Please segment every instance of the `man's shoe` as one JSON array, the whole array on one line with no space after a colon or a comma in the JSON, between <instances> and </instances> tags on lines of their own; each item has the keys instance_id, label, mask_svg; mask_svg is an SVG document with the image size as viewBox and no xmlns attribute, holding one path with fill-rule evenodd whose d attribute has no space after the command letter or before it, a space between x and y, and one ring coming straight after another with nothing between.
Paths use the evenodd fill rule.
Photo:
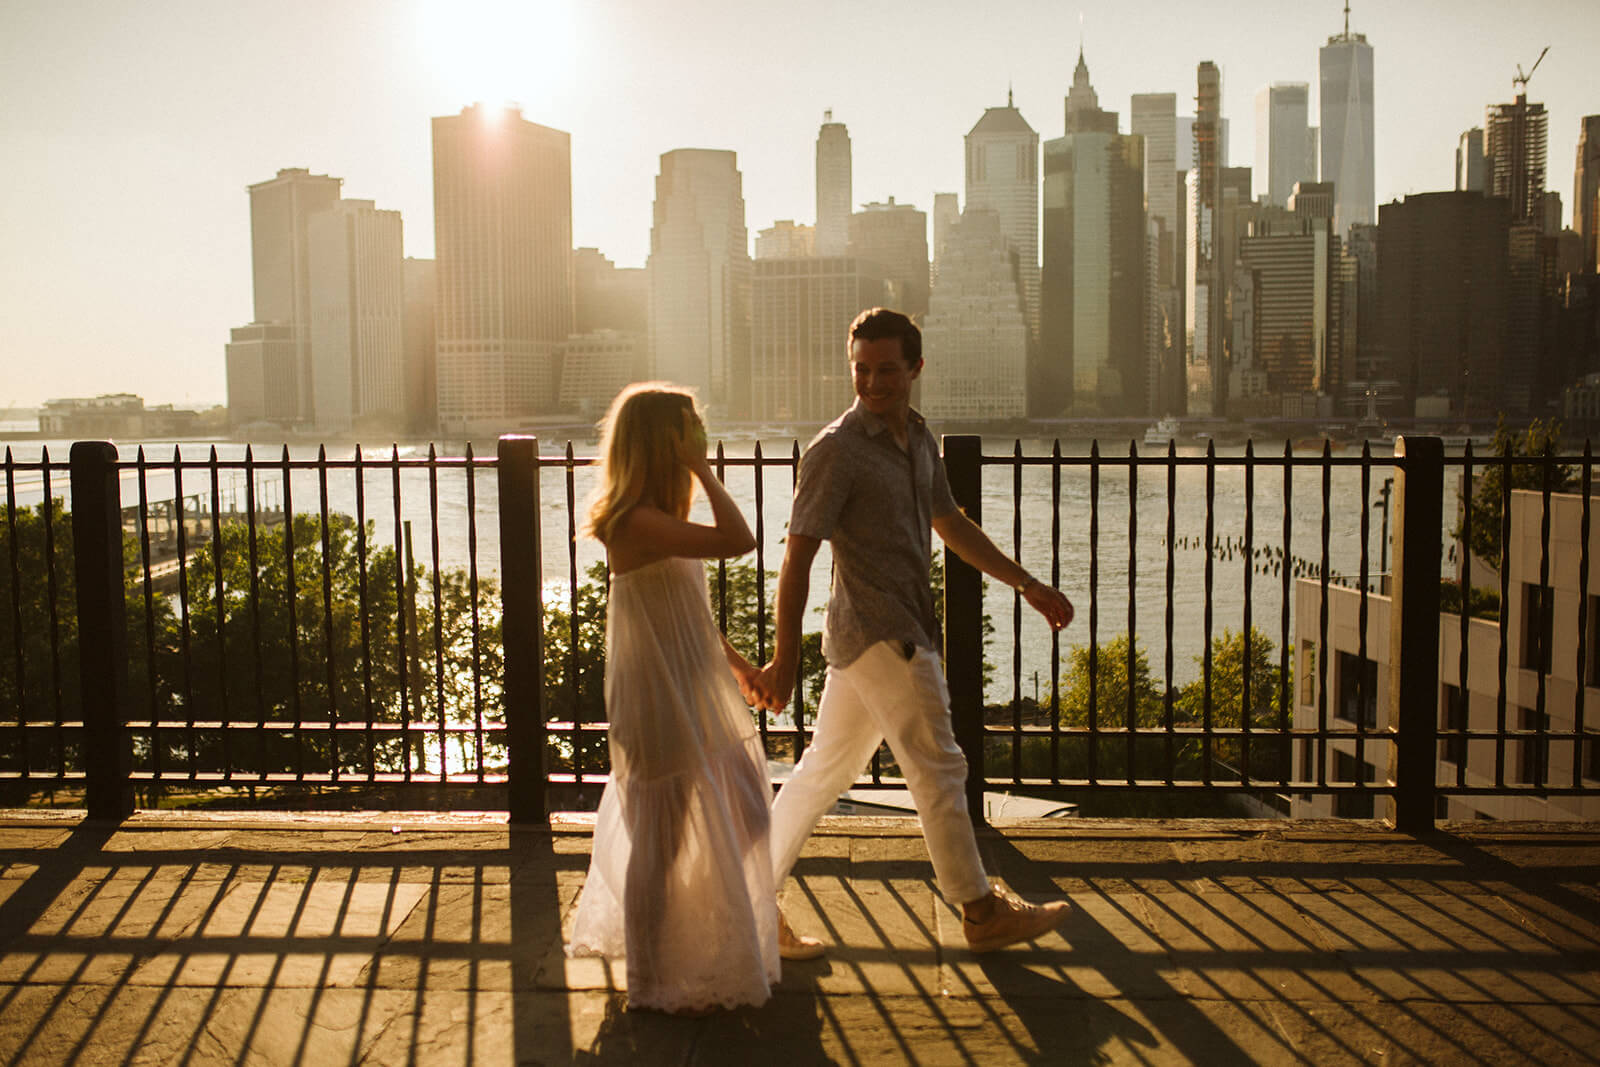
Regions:
<instances>
[{"instance_id":1,"label":"man's shoe","mask_svg":"<svg viewBox=\"0 0 1600 1067\"><path fill-rule=\"evenodd\" d=\"M780 907L778 914L778 941L780 958L789 961L801 961L817 959L825 955L825 947L820 940L809 937L802 937L794 932Z\"/></svg>"},{"instance_id":2,"label":"man's shoe","mask_svg":"<svg viewBox=\"0 0 1600 1067\"><path fill-rule=\"evenodd\" d=\"M963 917L963 930L969 949L978 953L987 952L1013 944L1032 940L1054 929L1065 919L1070 907L1065 900L1052 901L1041 905L1030 904L994 886L990 891L995 902L990 916L982 922Z\"/></svg>"}]
</instances>

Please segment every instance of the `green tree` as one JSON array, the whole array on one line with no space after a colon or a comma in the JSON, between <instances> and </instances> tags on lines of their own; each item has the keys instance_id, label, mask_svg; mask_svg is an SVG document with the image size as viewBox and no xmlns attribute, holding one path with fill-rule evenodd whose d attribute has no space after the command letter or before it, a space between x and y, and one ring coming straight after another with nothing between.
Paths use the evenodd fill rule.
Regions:
<instances>
[{"instance_id":1,"label":"green tree","mask_svg":"<svg viewBox=\"0 0 1600 1067\"><path fill-rule=\"evenodd\" d=\"M1280 702L1287 707L1287 698L1292 692L1292 665L1283 673L1274 655L1276 645L1264 632L1252 626L1248 642L1243 632L1225 628L1223 635L1212 639L1209 726L1218 729L1238 729L1246 721L1245 664L1249 662L1248 722L1252 728L1273 731L1281 725ZM1250 744L1251 777L1278 776L1288 755L1287 740L1280 735L1253 737ZM1202 674L1181 689L1177 702L1177 718L1186 725L1198 726L1206 723L1206 691L1202 655L1194 658ZM1245 755L1241 740L1231 736L1211 739L1213 755L1230 766L1239 767Z\"/></svg>"},{"instance_id":2,"label":"green tree","mask_svg":"<svg viewBox=\"0 0 1600 1067\"><path fill-rule=\"evenodd\" d=\"M248 526L224 524L219 540L199 546L186 565L187 637L182 614L168 617L158 630L155 655L162 717L171 720L300 722L321 725L350 722L447 724L458 728L501 720L502 663L498 584L481 578L475 592L466 570L413 567L401 585L395 548L375 544L375 524L367 523L364 566L355 519L333 514L324 535L320 516L299 514L287 525L256 529L253 563ZM193 760L206 770L228 765L267 773L423 770L439 770L441 735L437 733L321 729L295 734L287 729L268 730L241 752L224 731L169 731L160 738L159 758L166 765ZM475 739L470 732L444 731L445 760L461 767Z\"/></svg>"},{"instance_id":3,"label":"green tree","mask_svg":"<svg viewBox=\"0 0 1600 1067\"><path fill-rule=\"evenodd\" d=\"M1469 546L1477 557L1495 566L1500 564L1502 552L1503 499L1506 493L1508 476L1510 489L1542 490L1545 483L1545 468L1537 462L1515 462L1506 467L1490 464L1475 468L1470 506L1471 524ZM1521 432L1508 428L1503 414L1499 420L1489 455L1531 458L1553 455L1560 445L1561 427L1560 422L1535 419ZM1577 484L1578 472L1573 465L1551 464L1551 491L1568 491ZM1453 536L1462 539L1465 523L1459 516Z\"/></svg>"},{"instance_id":4,"label":"green tree","mask_svg":"<svg viewBox=\"0 0 1600 1067\"><path fill-rule=\"evenodd\" d=\"M1064 726L1089 727L1091 700L1090 663L1095 664L1092 706L1097 729L1126 729L1130 687L1129 636L1122 634L1098 645L1092 658L1089 645L1082 645L1071 648L1065 671L1061 679L1061 721ZM1133 644L1131 680L1135 727L1146 728L1164 725L1162 692L1151 677L1147 654L1136 640Z\"/></svg>"}]
</instances>

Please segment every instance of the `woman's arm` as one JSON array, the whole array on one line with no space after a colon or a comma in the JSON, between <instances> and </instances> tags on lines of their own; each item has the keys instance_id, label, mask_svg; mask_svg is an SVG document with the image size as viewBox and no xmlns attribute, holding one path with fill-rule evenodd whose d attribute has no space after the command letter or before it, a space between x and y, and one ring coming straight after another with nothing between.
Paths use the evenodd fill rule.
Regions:
<instances>
[{"instance_id":1,"label":"woman's arm","mask_svg":"<svg viewBox=\"0 0 1600 1067\"><path fill-rule=\"evenodd\" d=\"M713 524L707 525L680 519L648 504L640 504L629 511L617 525L608 548L614 569L624 572L669 556L702 559L728 558L743 555L755 547L755 539L736 503L702 454L685 461L703 486L712 510Z\"/></svg>"}]
</instances>

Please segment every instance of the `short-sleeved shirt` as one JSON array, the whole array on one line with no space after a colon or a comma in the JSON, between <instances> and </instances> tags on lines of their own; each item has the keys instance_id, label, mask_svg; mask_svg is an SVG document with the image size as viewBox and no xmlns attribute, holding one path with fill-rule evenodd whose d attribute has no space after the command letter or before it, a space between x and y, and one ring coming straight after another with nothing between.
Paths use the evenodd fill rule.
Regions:
<instances>
[{"instance_id":1,"label":"short-sleeved shirt","mask_svg":"<svg viewBox=\"0 0 1600 1067\"><path fill-rule=\"evenodd\" d=\"M820 432L807 447L799 467L789 533L830 541L834 563L832 585L823 634L823 655L832 667L846 667L877 641L894 640L936 650L938 629L929 577L932 544L931 521L957 510L935 439L920 415L912 410L907 427L908 447L902 451L886 423L857 402Z\"/></svg>"}]
</instances>

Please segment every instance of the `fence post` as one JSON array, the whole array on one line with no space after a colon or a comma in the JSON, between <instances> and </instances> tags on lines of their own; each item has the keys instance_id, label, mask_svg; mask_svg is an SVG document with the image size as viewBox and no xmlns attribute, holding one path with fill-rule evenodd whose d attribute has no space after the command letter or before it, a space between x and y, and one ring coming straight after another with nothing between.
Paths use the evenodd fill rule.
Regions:
<instances>
[{"instance_id":1,"label":"fence post","mask_svg":"<svg viewBox=\"0 0 1600 1067\"><path fill-rule=\"evenodd\" d=\"M129 689L120 490L116 447L107 441L78 441L70 448L70 474L80 680L83 708L86 805L90 819L121 820L133 813L131 740L124 722Z\"/></svg>"},{"instance_id":2,"label":"fence post","mask_svg":"<svg viewBox=\"0 0 1600 1067\"><path fill-rule=\"evenodd\" d=\"M1439 650L1443 467L1443 444L1439 437L1400 436L1395 440L1394 556L1391 588L1389 722L1397 732L1391 768L1395 785L1395 826L1400 831L1414 833L1432 830L1435 824L1437 712L1439 697Z\"/></svg>"},{"instance_id":3,"label":"fence post","mask_svg":"<svg viewBox=\"0 0 1600 1067\"><path fill-rule=\"evenodd\" d=\"M542 585L542 552L539 504L538 440L532 436L506 435L499 438L497 449L504 658L504 708L506 717L509 819L514 823L534 823L546 819L546 732L543 696L544 662Z\"/></svg>"},{"instance_id":4,"label":"fence post","mask_svg":"<svg viewBox=\"0 0 1600 1067\"><path fill-rule=\"evenodd\" d=\"M945 547L944 657L955 737L967 760L966 803L973 822L985 822L983 795L985 784L982 676L983 647L982 620L982 574ZM955 500L971 520L981 525L981 437L974 435L945 435L942 439L946 471Z\"/></svg>"}]
</instances>

